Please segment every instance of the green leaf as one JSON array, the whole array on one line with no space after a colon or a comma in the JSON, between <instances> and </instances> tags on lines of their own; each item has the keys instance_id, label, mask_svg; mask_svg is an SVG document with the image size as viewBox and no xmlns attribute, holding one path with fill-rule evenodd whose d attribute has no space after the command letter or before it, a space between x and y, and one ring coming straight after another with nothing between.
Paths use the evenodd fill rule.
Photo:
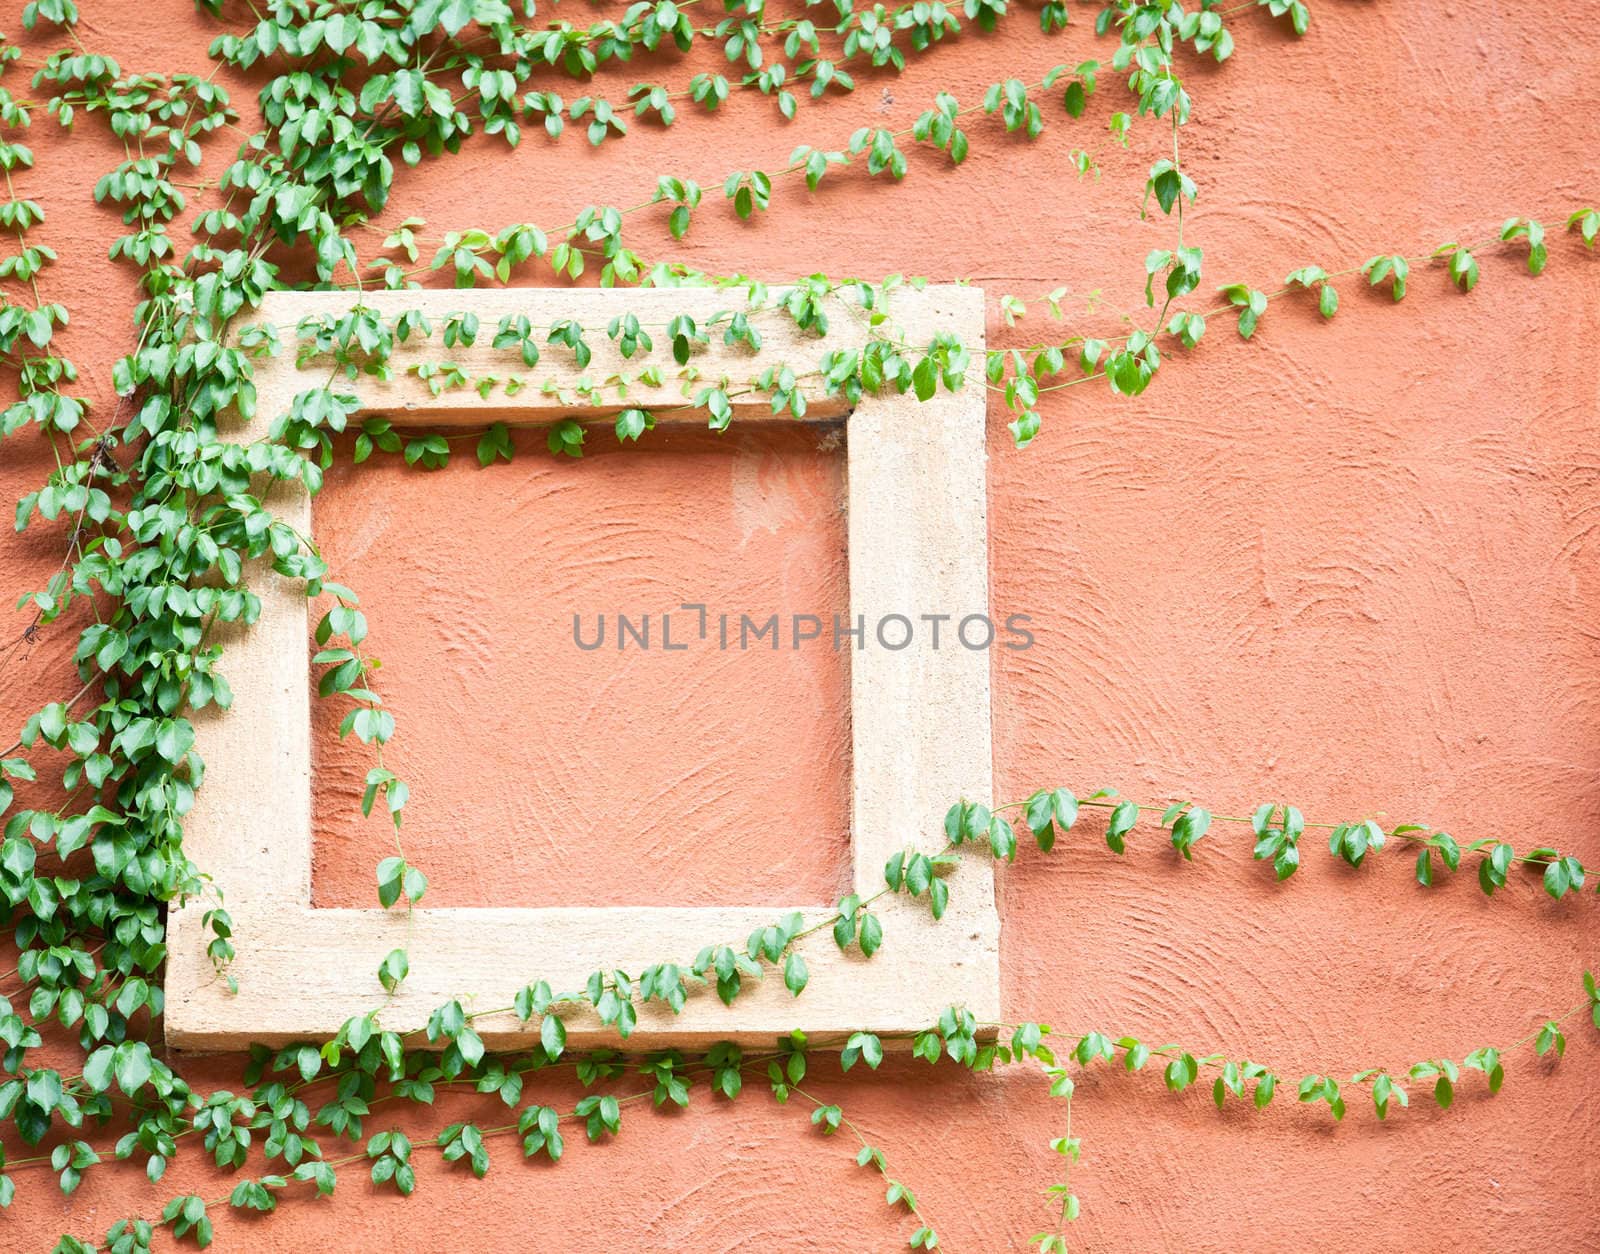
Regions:
<instances>
[{"instance_id":1,"label":"green leaf","mask_svg":"<svg viewBox=\"0 0 1600 1254\"><path fill-rule=\"evenodd\" d=\"M882 944L883 932L881 921L871 913L863 912L860 917L860 929L859 942L862 954L870 958Z\"/></svg>"},{"instance_id":2,"label":"green leaf","mask_svg":"<svg viewBox=\"0 0 1600 1254\"><path fill-rule=\"evenodd\" d=\"M546 1054L552 1059L559 1058L565 1049L567 1035L564 1023L559 1017L553 1014L546 1014L541 1022L540 1033L541 1044Z\"/></svg>"},{"instance_id":3,"label":"green leaf","mask_svg":"<svg viewBox=\"0 0 1600 1254\"><path fill-rule=\"evenodd\" d=\"M617 436L620 441L637 441L644 431L653 426L654 421L651 415L642 409L630 408L620 412L616 420L615 427Z\"/></svg>"},{"instance_id":4,"label":"green leaf","mask_svg":"<svg viewBox=\"0 0 1600 1254\"><path fill-rule=\"evenodd\" d=\"M111 1084L115 1062L115 1048L110 1045L104 1045L92 1052L85 1061L82 1074L85 1082L91 1091L98 1093L106 1091Z\"/></svg>"},{"instance_id":5,"label":"green leaf","mask_svg":"<svg viewBox=\"0 0 1600 1254\"><path fill-rule=\"evenodd\" d=\"M1014 829L1008 821L996 813L991 817L988 836L992 853L995 858L1003 858L1009 861L1014 860L1017 844Z\"/></svg>"},{"instance_id":6,"label":"green leaf","mask_svg":"<svg viewBox=\"0 0 1600 1254\"><path fill-rule=\"evenodd\" d=\"M1025 805L1025 820L1036 841L1038 848L1042 851L1048 852L1052 849L1055 841L1054 808L1051 795L1048 791L1040 790L1029 797Z\"/></svg>"},{"instance_id":7,"label":"green leaf","mask_svg":"<svg viewBox=\"0 0 1600 1254\"><path fill-rule=\"evenodd\" d=\"M149 1046L142 1042L125 1042L116 1049L116 1078L118 1086L124 1094L131 1096L137 1093L153 1076Z\"/></svg>"},{"instance_id":8,"label":"green leaf","mask_svg":"<svg viewBox=\"0 0 1600 1254\"><path fill-rule=\"evenodd\" d=\"M1075 795L1067 789L1057 787L1050 795L1056 821L1063 831L1069 831L1076 821L1079 810L1079 804Z\"/></svg>"},{"instance_id":9,"label":"green leaf","mask_svg":"<svg viewBox=\"0 0 1600 1254\"><path fill-rule=\"evenodd\" d=\"M1204 836L1210 825L1211 817L1210 812L1200 807L1192 807L1177 816L1171 830L1171 844L1187 859L1192 859L1192 846Z\"/></svg>"},{"instance_id":10,"label":"green leaf","mask_svg":"<svg viewBox=\"0 0 1600 1254\"><path fill-rule=\"evenodd\" d=\"M1106 836L1107 846L1120 855L1125 851L1125 837L1136 825L1140 813L1138 805L1129 799L1118 803L1112 811L1108 825Z\"/></svg>"},{"instance_id":11,"label":"green leaf","mask_svg":"<svg viewBox=\"0 0 1600 1254\"><path fill-rule=\"evenodd\" d=\"M452 36L459 34L474 19L476 0L446 0L439 14L439 23L446 33Z\"/></svg>"},{"instance_id":12,"label":"green leaf","mask_svg":"<svg viewBox=\"0 0 1600 1254\"><path fill-rule=\"evenodd\" d=\"M400 895L405 864L404 859L397 857L390 857L382 860L377 867L378 898L383 908L388 909L398 901Z\"/></svg>"},{"instance_id":13,"label":"green leaf","mask_svg":"<svg viewBox=\"0 0 1600 1254\"><path fill-rule=\"evenodd\" d=\"M791 993L797 996L802 992L809 980L809 973L803 957L797 952L790 952L784 965L784 983Z\"/></svg>"}]
</instances>

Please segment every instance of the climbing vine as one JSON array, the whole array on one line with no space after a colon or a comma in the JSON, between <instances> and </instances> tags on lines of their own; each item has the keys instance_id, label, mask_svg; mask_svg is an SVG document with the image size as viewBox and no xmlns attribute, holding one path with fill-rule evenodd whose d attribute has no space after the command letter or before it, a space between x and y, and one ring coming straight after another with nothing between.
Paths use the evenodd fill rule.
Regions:
<instances>
[{"instance_id":1,"label":"climbing vine","mask_svg":"<svg viewBox=\"0 0 1600 1254\"><path fill-rule=\"evenodd\" d=\"M731 1101L753 1076L780 1103L798 1102L822 1135L845 1132L906 1223L911 1248L938 1248L933 1214L857 1124L809 1088L818 1058L875 1071L895 1044L931 1065L1033 1068L1062 1109L1064 1180L1050 1189L1060 1223L1033 1238L1043 1254L1064 1250L1077 1208L1070 1066L1158 1067L1173 1092L1211 1077L1213 1099L1265 1105L1292 1080L1263 1062L1111 1032L977 1021L960 1005L901 1041L863 1031L809 1040L798 1032L758 1052L723 1043L700 1055L567 1050L568 1018L588 1014L626 1042L647 1002L678 1012L700 994L729 1003L767 977L802 996L814 943L872 954L893 941L873 905L902 892L943 916L962 858L1014 859L1019 823L1045 854L1086 809L1105 812L1104 841L1119 855L1148 814L1185 860L1217 822L1250 827L1254 858L1288 879L1308 828L1326 832L1331 854L1355 868L1390 843L1413 846L1421 884L1468 863L1491 896L1524 866L1558 899L1590 880L1571 853L1369 818L1314 823L1281 799L1242 817L1050 787L1012 804L955 801L937 853L913 845L890 860L875 894L847 896L821 921L794 915L632 973L602 968L573 990L531 977L511 1006L471 1011L452 999L410 1033L385 1027L382 1003L409 975L404 947L373 971L374 1008L354 1012L332 1041L251 1050L245 1094L196 1092L152 1044L169 904L203 900L210 958L225 980L235 955L225 892L184 854L183 822L205 777L191 716L232 702L220 636L259 616L252 566L331 602L315 626L319 695L346 705L339 732L372 748L361 807L391 815L395 849L374 868L378 905L411 910L429 886L400 839L409 789L382 758L397 726L380 693L358 596L268 504L264 485L291 480L317 492L349 433L353 461L392 454L423 470L447 464L450 440L363 414L349 384L409 372L436 395L550 389L563 404L615 406L615 437L640 442L660 412L624 402L639 387L670 388L720 431L749 398L799 418L817 398L987 388L1006 407L1018 447L1038 437L1046 394L1100 378L1120 397L1144 392L1173 348L1192 349L1219 316L1248 341L1275 301L1305 299L1333 318L1339 281L1363 281L1401 300L1426 266L1469 293L1487 248L1516 249L1538 275L1551 255L1543 221L1515 215L1478 239L1351 261L1309 260L1281 281L1230 281L1198 308L1203 250L1185 235L1185 211L1204 190L1183 160L1187 62L1232 56L1231 8L1115 0L1095 20L1105 58L1040 64L963 102L941 91L907 129L862 126L821 146L802 142L761 169L662 172L629 206L580 205L568 222L429 230L420 218L377 228L400 169L456 152L470 136L604 146L755 92L797 126L804 102L852 93L864 69L897 71L1020 18L1004 0L801 6L805 16L773 17L761 0L726 0L720 17L687 0L632 4L617 20L540 22L528 0L272 0L239 21L217 0L196 6L221 25L207 72L131 72L82 40L74 0L31 0L20 15L26 30L58 32L64 45L31 67L34 99L13 93L23 51L0 41L0 230L11 236L1 263L0 354L19 396L0 416L0 437L30 432L54 450L55 470L17 505L17 529L55 526L65 537L60 570L23 598L29 639L81 608L73 690L32 713L0 758L0 876L18 954L15 990L0 999L0 1114L13 1152L0 1149L0 1205L12 1204L20 1172L50 1170L65 1194L107 1161L137 1162L156 1186L183 1145L239 1177L222 1196L183 1195L109 1227L102 1244L117 1253L149 1249L158 1229L205 1246L222 1209L271 1211L290 1189L326 1196L351 1171L408 1195L419 1149L482 1177L504 1137L529 1157L562 1158L567 1134L607 1141L631 1108L686 1106L696 1085ZM1147 305L1109 331L1065 305L1066 287L997 300L1007 330L1046 313L1064 333L982 352L947 333L913 343L894 322L894 293L921 278L717 275L640 254L623 240L625 223L652 212L681 240L716 193L738 219L754 220L852 167L893 184L911 175L918 146L958 166L977 142L1035 142L1051 126L1075 127L1071 165L1094 178L1098 140L1126 146L1139 125L1161 136L1139 210L1170 224L1171 242L1145 258ZM35 235L47 211L28 191L34 154L22 140L38 113L64 127L102 126L124 152L93 193L125 226L109 257L138 276L134 347L115 364L115 412L96 416L57 340L70 315L49 282L57 253ZM593 277L606 286L711 287L729 302L712 318L615 316L604 325L378 312L363 300L369 288L404 289L435 273L459 286ZM1304 1075L1296 1094L1343 1119L1347 1095L1363 1091L1381 1120L1420 1082L1444 1108L1470 1071L1495 1093L1513 1053L1561 1054L1570 1020L1600 1015L1593 979L1581 999L1514 1041L1402 1065ZM321 383L299 393L257 442L229 440L227 416L256 416L255 364L284 352ZM394 1103L430 1104L449 1090L473 1090L497 1114L413 1140L384 1119ZM254 316L268 292L301 285L350 289L348 311L281 328ZM826 348L814 370L764 358L764 330L777 320L824 345L840 317L869 327L859 346ZM596 76L700 44L720 50L727 72L651 76L604 95ZM518 1055L489 1052L474 1023L511 1011L539 1040ZM261 76L259 131L243 130L222 70ZM482 466L512 458L506 425L486 422L471 438ZM586 1089L571 1107L531 1101L530 1089L557 1072ZM713 342L749 355L747 377L708 375L702 361ZM548 428L550 453L580 457L590 429L569 418ZM1600 210L1564 205L1557 220L1592 249ZM1127 88L1101 129L1084 121L1107 81ZM215 180L198 178L210 149L232 132L237 152ZM1037 13L1041 43L1068 26L1067 4L1050 0ZM1310 19L1299 0L1258 0L1299 35ZM483 340L504 364L473 374L458 357ZM593 379L584 372L606 342L627 367ZM73 1049L72 1065L46 1066L47 1032ZM97 1248L75 1233L58 1250Z\"/></svg>"}]
</instances>

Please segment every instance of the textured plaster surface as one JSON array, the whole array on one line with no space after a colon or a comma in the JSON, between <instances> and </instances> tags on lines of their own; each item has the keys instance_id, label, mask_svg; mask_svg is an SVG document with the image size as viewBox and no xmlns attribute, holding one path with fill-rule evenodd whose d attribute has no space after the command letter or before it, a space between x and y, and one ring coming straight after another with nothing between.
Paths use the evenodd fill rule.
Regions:
<instances>
[{"instance_id":1,"label":"textured plaster surface","mask_svg":"<svg viewBox=\"0 0 1600 1254\"><path fill-rule=\"evenodd\" d=\"M455 863L464 841L474 853L471 863L429 892L430 905L763 905L835 899L849 880L849 656L828 647L738 650L739 614L848 615L842 440L838 427L751 428L722 439L703 431L661 430L644 458L597 434L582 461L550 459L540 432L520 436L510 474L481 475L470 457L427 477L393 464L340 470L313 508L334 567L364 574L363 606L372 621L406 625L377 648L387 676L434 674L438 682L416 691L418 725L453 730L396 741L395 765L416 791L404 839L418 864ZM319 704L313 718L315 849L313 900L320 906L368 906L373 829L344 800L360 788L369 764L360 746L337 740L338 713ZM617 614L651 619L650 648L617 648ZM573 644L574 614L588 644L605 618L603 647L587 652ZM718 650L719 612L731 614L734 648ZM698 639L699 615L683 603L707 605L709 642ZM672 643L684 652L663 648L661 613L671 612Z\"/></svg>"},{"instance_id":2,"label":"textured plaster surface","mask_svg":"<svg viewBox=\"0 0 1600 1254\"><path fill-rule=\"evenodd\" d=\"M1400 308L1342 285L1346 308L1326 327L1309 310L1275 306L1250 346L1233 343L1224 322L1135 405L1086 387L1056 396L1035 449L1010 453L999 410L991 414L992 601L1040 621L1037 648L996 662L996 786L1007 798L1055 780L1206 801L1223 813L1284 797L1319 819L1374 812L1562 846L1600 864L1600 689L1595 638L1599 277L1580 249L1560 242L1541 281L1496 257L1469 298L1428 270ZM1051 861L1024 859L1001 880L1007 1013L1256 1055L1289 1071L1391 1065L1518 1038L1532 1020L1570 1005L1597 941L1592 898L1552 905L1523 880L1489 902L1465 881L1422 892L1398 858L1348 872L1315 858L1285 887L1266 883L1238 835L1215 831L1195 866L1180 866L1146 834L1120 862L1095 845L1092 825ZM1463 0L1395 6L1324 0L1307 41L1290 42L1260 14L1241 15L1234 63L1190 76L1200 108L1185 140L1203 195L1189 223L1212 278L1269 284L1308 260L1336 266L1474 233L1514 212L1544 214L1595 198L1600 37L1586 2L1529 9ZM1081 1080L1072 1125L1085 1144L1079 1246L1092 1251L1518 1250L1596 1248L1596 1038L1583 1030L1560 1064L1519 1055L1498 1098L1468 1085L1450 1113L1417 1107L1381 1125L1361 1110L1339 1125L1290 1104L1261 1115L1107 1070ZM617 1145L580 1147L554 1172L504 1159L478 1184L434 1166L404 1204L352 1178L332 1204L293 1204L266 1221L229 1221L220 1248L306 1252L338 1240L420 1248L591 1250L629 1243L682 1251L892 1249L904 1238L842 1145L816 1140L803 1114L757 1096L664 1117L633 1116ZM847 178L814 199L784 186L768 221L746 227L708 211L687 241L650 246L719 270L919 271L1027 293L1065 282L1119 310L1139 304L1138 258L1168 237L1131 214L1159 137L1144 130L1124 158L1099 139L1103 100L1078 133L1054 121L1050 144L1026 149L984 129L959 172L918 157L903 189ZM713 182L725 168L775 167L798 140L836 143L866 118L906 126L940 87L969 100L991 79L1108 53L1082 26L1046 42L1021 18L996 36L963 39L782 129L759 101L661 137L644 128L601 153L532 139L515 157L487 144L403 180L392 215L422 214L435 226L565 220L584 202L634 203L669 168ZM881 1145L957 1250L1020 1250L1042 1223L1061 1115L1028 1076L976 1080L891 1062L878 1076L817 1084ZM47 275L73 305L72 351L107 408L111 360L126 346L130 288L107 281L99 252L118 228L88 200L93 177L118 155L90 133L66 144L39 126L36 191L63 262ZM3 1228L8 1247L43 1248L64 1225L85 1234L153 1204L141 1175L96 1174L68 1201L31 1179ZM185 3L95 8L89 33L131 67L198 68L209 36ZM63 690L71 633L59 627L0 673L0 703L11 722ZM448 676L399 664L427 654L431 629L423 612L386 622L389 688L402 713L426 711ZM803 834L748 796L747 864L793 859ZM37 586L60 557L52 535L0 548L8 589ZM46 471L47 450L10 441L0 453L0 485L15 499ZM358 900L369 872L355 856L319 866L319 896ZM662 855L737 881L686 827ZM190 1156L164 1182L171 1193L226 1191ZM384 508L375 492L368 517L349 514L330 543L356 551ZM1104 177L1082 184L1068 171L1067 147L1103 148ZM480 883L479 853L468 845L435 885ZM796 478L822 472L803 448L762 444ZM238 1062L201 1063L196 1080L238 1087ZM469 1107L448 1104L406 1123L430 1132ZM529 676L529 709L560 690ZM826 785L804 811L826 828ZM483 804L464 775L459 811Z\"/></svg>"}]
</instances>

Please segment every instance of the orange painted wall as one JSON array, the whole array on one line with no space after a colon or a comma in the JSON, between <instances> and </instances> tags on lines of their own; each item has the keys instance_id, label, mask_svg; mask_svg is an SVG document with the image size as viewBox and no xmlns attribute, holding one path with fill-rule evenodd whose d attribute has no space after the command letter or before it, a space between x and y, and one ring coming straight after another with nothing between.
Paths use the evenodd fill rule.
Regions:
<instances>
[{"instance_id":1,"label":"orange painted wall","mask_svg":"<svg viewBox=\"0 0 1600 1254\"><path fill-rule=\"evenodd\" d=\"M1315 819L1374 814L1568 849L1600 865L1600 576L1597 571L1600 261L1562 238L1543 279L1492 253L1470 298L1427 269L1401 307L1343 282L1344 309L1326 326L1306 303L1276 303L1248 346L1223 323L1133 404L1091 386L1055 394L1035 448L1013 452L995 406L989 480L993 604L1033 616L1037 647L994 655L996 776L1006 799L1046 782L1200 800L1225 814L1288 799ZM318 515L330 556L366 596L386 688L404 727L394 759L419 785L409 844L449 903L770 900L829 892L841 875L847 805L846 667L830 654L600 662L567 644L565 614L705 602L819 613L842 604L841 458L804 430L758 440L737 430L722 438L648 436L640 449L552 466L538 449L495 471L338 473ZM1487 901L1466 878L1424 892L1399 853L1350 871L1309 850L1306 870L1281 887L1251 861L1243 829L1215 830L1190 866L1147 831L1117 860L1088 821L1051 859L1025 856L1001 877L1007 1014L1259 1057L1290 1073L1391 1065L1510 1040L1574 1001L1598 940L1593 895L1552 904L1529 876ZM1194 68L1185 160L1201 187L1187 237L1205 248L1207 279L1273 286L1287 270L1482 235L1513 213L1554 219L1600 195L1600 36L1591 5L1322 0L1299 42L1262 14L1241 14L1231 63ZM1594 1031L1579 1025L1560 1064L1518 1053L1498 1098L1471 1081L1447 1114L1422 1103L1381 1125L1363 1108L1341 1123L1282 1099L1263 1115L1104 1069L1083 1078L1074 1110L1083 1250L1509 1250L1598 1248ZM332 1203L293 1202L268 1220L227 1220L220 1248L294 1251L350 1246L576 1250L894 1249L906 1234L848 1148L757 1093L667 1116L633 1114L615 1146L576 1148L559 1169L523 1165L507 1142L483 1183L431 1165L408 1203L349 1177ZM653 222L634 245L720 272L919 273L1004 291L1101 293L1100 327L1141 306L1142 255L1170 239L1166 222L1138 220L1138 186L1163 137L1146 124L1123 155L1099 127L1127 99L1110 79L1081 124L1056 116L1032 147L981 124L959 171L921 153L901 187L849 175L814 196L784 184L767 219L743 225L711 205L677 246ZM798 141L837 147L862 122L906 126L940 88L972 102L990 80L1100 55L1085 8L1068 34L1043 39L1026 12L781 124L760 99L590 151L576 135L507 152L490 141L400 179L389 217L424 216L432 228L566 221L584 203L637 203L667 171L715 185L730 168L778 168ZM977 1078L892 1062L874 1077L817 1080L917 1190L951 1250L1020 1250L1045 1222L1062 1112L1027 1074ZM102 259L119 226L89 195L117 154L90 122L68 141L41 119L26 193L44 202L60 259L44 285L73 309L69 348L103 409L114 404L109 368L130 343L131 284ZM63 1227L90 1236L157 1197L132 1170L94 1172L70 1201L35 1173L0 1226L0 1247L45 1249ZM183 3L91 3L81 36L131 69L201 70L212 30ZM385 833L351 818L355 761L329 742L323 719L318 902L366 902ZM68 688L72 627L64 623L2 663L0 708L9 726ZM57 537L43 531L0 546L6 596L40 585L59 558ZM22 437L0 448L0 490L13 501L48 471L44 446ZM192 1154L183 1156L159 1193L226 1191ZM196 1063L195 1085L239 1086L237 1059ZM686 80L694 63L605 76L613 97L639 76ZM481 1105L461 1101L405 1123L423 1133ZM1091 146L1104 175L1079 180L1066 153ZM248 112L253 85L223 74Z\"/></svg>"}]
</instances>

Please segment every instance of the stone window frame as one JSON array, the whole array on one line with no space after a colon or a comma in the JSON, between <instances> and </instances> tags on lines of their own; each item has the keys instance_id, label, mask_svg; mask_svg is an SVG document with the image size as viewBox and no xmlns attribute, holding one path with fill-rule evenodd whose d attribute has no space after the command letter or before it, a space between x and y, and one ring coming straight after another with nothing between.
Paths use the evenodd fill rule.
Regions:
<instances>
[{"instance_id":1,"label":"stone window frame","mask_svg":"<svg viewBox=\"0 0 1600 1254\"><path fill-rule=\"evenodd\" d=\"M299 588L270 574L258 580L260 621L227 637L223 669L236 695L231 711L196 717L207 776L185 825L185 852L224 895L236 946L232 991L206 958L202 900L170 908L164 1027L169 1046L198 1051L331 1038L348 1018L378 1006L385 1027L409 1031L451 998L471 1012L510 1006L516 989L543 978L557 991L582 988L589 971L691 961L710 942L741 946L752 931L800 908L809 924L833 917L835 902L728 907L473 908L359 909L312 907L311 609ZM919 614L988 614L985 387L973 383L922 402L909 395L866 396L851 410L836 398L814 397L806 421L846 421L850 616L904 614L919 626L910 648L851 647L852 885L864 897L882 888L885 862L902 848L941 849L944 811L955 797L991 798L990 654L951 639L952 622L934 649ZM955 869L946 916L934 922L925 900L898 894L875 903L885 938L873 958L839 950L826 929L804 947L811 983L797 999L774 971L726 1007L710 991L693 992L681 1016L653 1001L640 1007L633 1047L767 1041L796 1027L812 1034L908 1032L931 1024L948 1004L965 1004L981 1023L999 1019L999 926L990 861L980 856ZM486 402L468 387L435 396L403 367L407 360L452 358L476 375L522 368L514 353L489 347L501 316L525 313L537 327L572 317L588 330L595 359L580 373L565 348L546 347L533 379L602 381L625 366L604 328L613 316L633 312L657 338L653 361L667 361L664 323L685 312L704 327L716 312L742 307L742 294L681 287L640 290L493 289L372 292L360 299L388 316L421 308L436 328L426 346L397 348L392 377L338 383L398 426L471 427L495 420L538 426L569 417L598 422L628 406L652 409L659 423L705 423L685 402L679 381L631 386L624 402L586 406L535 385ZM703 379L749 379L770 363L814 370L826 351L859 346L872 331L855 301L830 296L828 335L805 334L779 309L752 315L765 339L760 354L713 340L692 359ZM347 311L357 300L349 291L271 294L251 321L275 324L284 347L257 364L258 415L235 438L257 440L309 382L327 379L328 361L296 367L294 326L306 316ZM984 301L977 287L931 286L894 291L890 320L912 346L949 331L983 363ZM491 1048L531 1045L538 1031L506 1011L474 1022ZM311 535L311 499L300 484L274 486L270 502L283 521ZM586 1007L561 1006L572 1047L616 1043ZM445 316L471 310L482 325L475 347L444 351L439 331ZM375 970L394 947L407 949L411 973L395 996L385 997ZM735 425L776 422L764 397L734 396ZM359 589L361 570L336 572ZM650 457L648 433L632 456Z\"/></svg>"}]
</instances>

